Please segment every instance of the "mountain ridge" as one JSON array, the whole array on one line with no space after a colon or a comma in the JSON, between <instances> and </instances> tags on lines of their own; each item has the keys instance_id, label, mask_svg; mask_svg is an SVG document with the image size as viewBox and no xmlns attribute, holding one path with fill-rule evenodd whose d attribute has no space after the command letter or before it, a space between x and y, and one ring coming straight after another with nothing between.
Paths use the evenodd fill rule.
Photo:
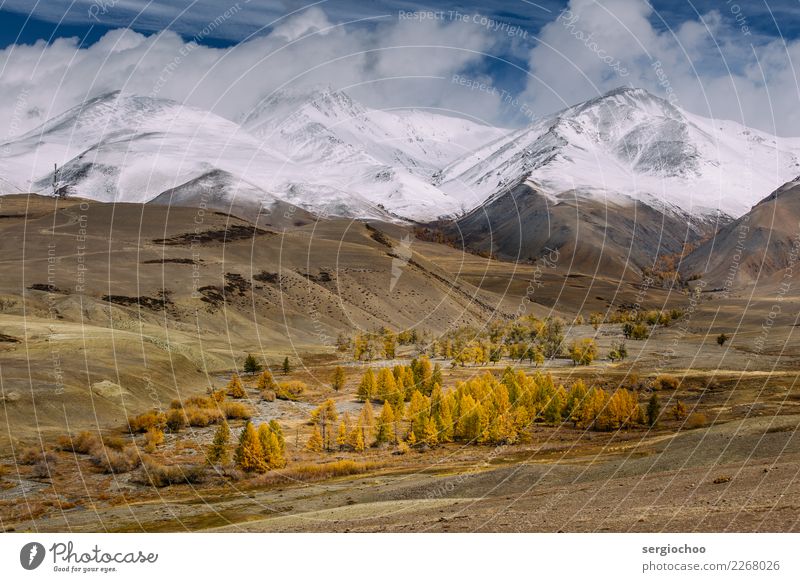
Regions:
<instances>
[{"instance_id":1,"label":"mountain ridge","mask_svg":"<svg viewBox=\"0 0 800 582\"><path fill-rule=\"evenodd\" d=\"M53 162L61 165L60 180L69 183L77 195L98 200L149 202L183 187L182 200L193 203L184 190L215 171L224 173L227 200L217 197L218 204L257 208L280 201L319 216L425 221L462 216L489 203L523 183L555 202L563 195L630 206L642 203L683 220L707 223L719 215L730 218L743 215L769 191L800 173L800 139L778 138L728 121L710 120L687 112L642 89L623 87L566 108L517 130L490 127L461 118L423 110L386 111L365 107L343 91L325 87L274 92L235 121L164 99L111 92L98 96L44 122L40 127L4 145L0 165L4 182L19 190L44 191L53 183Z\"/></svg>"}]
</instances>

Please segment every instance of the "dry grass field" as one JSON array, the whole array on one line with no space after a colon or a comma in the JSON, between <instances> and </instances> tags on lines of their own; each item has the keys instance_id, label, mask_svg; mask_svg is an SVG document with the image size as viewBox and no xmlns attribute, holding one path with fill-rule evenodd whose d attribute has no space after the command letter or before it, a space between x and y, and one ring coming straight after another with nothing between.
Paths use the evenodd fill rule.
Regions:
<instances>
[{"instance_id":1,"label":"dry grass field","mask_svg":"<svg viewBox=\"0 0 800 582\"><path fill-rule=\"evenodd\" d=\"M597 265L562 255L540 263L511 264L410 237L401 227L339 220L252 224L232 216L199 209L9 196L0 201L0 527L13 531L797 531L800 399L796 318L800 305L796 291L782 292L777 278L725 294L708 287L673 289L607 277ZM658 375L674 375L678 385L657 390L664 407L658 425L605 432L576 427L570 422L532 424L523 442L502 445L451 443L399 452L387 446L316 453L306 450L310 412L330 397L340 412L358 416L357 388L366 367L410 362L416 346L401 346L394 362L357 362L336 348L337 336L385 327L437 338L462 325L481 327L522 314L565 319L565 341L595 337L600 357L587 366L574 366L568 358L552 358L540 368L509 360L461 367L439 357L445 388L487 372L499 375L507 365L551 374L557 383L633 389L644 408ZM87 454L58 449L58 437L88 430L110 450L133 450L135 466L145 459L177 468L202 467L216 428L212 425L166 432L164 443L145 452L141 435L130 435L126 425L133 416L224 387L249 352L258 355L279 381L299 380L309 387L297 401L261 399L254 376L243 376L253 423L279 420L286 439L286 467L252 477L230 468L206 467L196 482L157 487L142 482L141 469L108 472ZM628 309L681 310L681 317L642 340L627 339L628 359L612 363L605 354L624 337L620 323L588 324L588 314ZM345 368L345 386L335 393L329 381L337 364ZM692 414L673 418L667 405L681 400ZM237 436L245 421L232 418L231 429ZM280 364L288 356L293 370L283 375Z\"/></svg>"}]
</instances>

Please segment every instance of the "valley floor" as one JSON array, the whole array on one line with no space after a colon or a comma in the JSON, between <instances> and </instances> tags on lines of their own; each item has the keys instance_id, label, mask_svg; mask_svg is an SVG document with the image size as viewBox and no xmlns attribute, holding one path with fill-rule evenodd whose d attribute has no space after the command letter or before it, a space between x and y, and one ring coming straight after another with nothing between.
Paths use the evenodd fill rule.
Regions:
<instances>
[{"instance_id":1,"label":"valley floor","mask_svg":"<svg viewBox=\"0 0 800 582\"><path fill-rule=\"evenodd\" d=\"M418 457L364 475L335 479L322 483L237 489L236 485L211 489L172 488L150 499L109 505L104 502L52 513L41 519L4 523L5 527L17 531L191 531L452 532L495 531L509 532L686 531L800 531L800 508L797 503L800 486L800 439L795 431L800 417L794 415L729 422L712 428L649 436L636 432L573 438L575 434L564 434L553 443L552 429L537 429L534 439L543 439L541 446L508 447L500 451L474 447L464 451L451 446L435 455L435 463L426 453L410 453Z\"/></svg>"}]
</instances>

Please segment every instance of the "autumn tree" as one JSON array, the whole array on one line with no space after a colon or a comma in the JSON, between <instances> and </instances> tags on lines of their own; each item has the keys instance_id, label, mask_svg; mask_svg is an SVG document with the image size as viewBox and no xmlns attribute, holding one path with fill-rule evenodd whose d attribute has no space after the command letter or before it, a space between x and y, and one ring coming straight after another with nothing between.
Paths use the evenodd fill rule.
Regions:
<instances>
[{"instance_id":1,"label":"autumn tree","mask_svg":"<svg viewBox=\"0 0 800 582\"><path fill-rule=\"evenodd\" d=\"M396 336L390 331L386 331L383 338L383 351L385 359L392 360L395 358L397 342Z\"/></svg>"},{"instance_id":2,"label":"autumn tree","mask_svg":"<svg viewBox=\"0 0 800 582\"><path fill-rule=\"evenodd\" d=\"M233 398L244 398L246 395L244 388L238 374L233 374L226 388L227 394Z\"/></svg>"},{"instance_id":3,"label":"autumn tree","mask_svg":"<svg viewBox=\"0 0 800 582\"><path fill-rule=\"evenodd\" d=\"M387 368L383 368L378 372L376 393L377 397L384 402L391 399L397 391L396 381L391 370Z\"/></svg>"},{"instance_id":4,"label":"autumn tree","mask_svg":"<svg viewBox=\"0 0 800 582\"><path fill-rule=\"evenodd\" d=\"M258 378L257 383L257 388L262 394L267 391L276 391L278 387L276 382L273 376L269 370L264 370Z\"/></svg>"},{"instance_id":5,"label":"autumn tree","mask_svg":"<svg viewBox=\"0 0 800 582\"><path fill-rule=\"evenodd\" d=\"M411 365L412 375L413 373L414 388L421 391L424 394L429 394L432 388L431 379L432 381L433 372L431 362L427 356L422 356L419 358L412 360Z\"/></svg>"},{"instance_id":6,"label":"autumn tree","mask_svg":"<svg viewBox=\"0 0 800 582\"><path fill-rule=\"evenodd\" d=\"M613 343L610 350L608 354L608 358L613 362L620 361L624 360L628 354L626 345L624 341L619 343L615 342Z\"/></svg>"},{"instance_id":7,"label":"autumn tree","mask_svg":"<svg viewBox=\"0 0 800 582\"><path fill-rule=\"evenodd\" d=\"M564 340L564 332L563 334L564 323L562 319L558 318L548 318L544 323L543 329L539 333L539 339L544 354L546 358L552 358L558 356L561 351L561 347Z\"/></svg>"},{"instance_id":8,"label":"autumn tree","mask_svg":"<svg viewBox=\"0 0 800 582\"><path fill-rule=\"evenodd\" d=\"M361 380L357 392L358 399L362 401L367 401L371 399L376 395L377 389L377 384L374 373L371 368L368 368Z\"/></svg>"},{"instance_id":9,"label":"autumn tree","mask_svg":"<svg viewBox=\"0 0 800 582\"><path fill-rule=\"evenodd\" d=\"M598 351L596 342L590 338L586 338L574 341L570 349L570 356L575 365L589 365L596 359Z\"/></svg>"},{"instance_id":10,"label":"autumn tree","mask_svg":"<svg viewBox=\"0 0 800 582\"><path fill-rule=\"evenodd\" d=\"M321 452L323 449L323 441L317 424L313 425L312 433L307 442L305 447L307 451L314 452Z\"/></svg>"},{"instance_id":11,"label":"autumn tree","mask_svg":"<svg viewBox=\"0 0 800 582\"><path fill-rule=\"evenodd\" d=\"M345 382L345 372L343 367L337 366L334 371L333 376L331 383L333 390L337 392L344 388Z\"/></svg>"},{"instance_id":12,"label":"autumn tree","mask_svg":"<svg viewBox=\"0 0 800 582\"><path fill-rule=\"evenodd\" d=\"M312 412L311 419L313 423L321 428L321 438L323 443L323 447L327 449L331 448L333 437L332 431L338 419L338 414L335 403L332 399L328 399Z\"/></svg>"},{"instance_id":13,"label":"autumn tree","mask_svg":"<svg viewBox=\"0 0 800 582\"><path fill-rule=\"evenodd\" d=\"M377 421L375 439L376 437L376 443L381 444L394 440L394 414L391 406L388 402L384 402L383 407Z\"/></svg>"},{"instance_id":14,"label":"autumn tree","mask_svg":"<svg viewBox=\"0 0 800 582\"><path fill-rule=\"evenodd\" d=\"M359 452L364 450L372 440L375 427L375 419L371 403L368 399L362 407L360 414L350 430L347 439L347 443L350 447Z\"/></svg>"},{"instance_id":15,"label":"autumn tree","mask_svg":"<svg viewBox=\"0 0 800 582\"><path fill-rule=\"evenodd\" d=\"M432 418L428 417L424 422L423 431L422 430L423 436L422 441L429 446L432 447L436 446L439 442L438 430L434 421Z\"/></svg>"},{"instance_id":16,"label":"autumn tree","mask_svg":"<svg viewBox=\"0 0 800 582\"><path fill-rule=\"evenodd\" d=\"M231 434L229 426L227 422L223 420L218 426L215 432L212 442L207 451L207 459L210 464L226 464L229 454L228 450Z\"/></svg>"},{"instance_id":17,"label":"autumn tree","mask_svg":"<svg viewBox=\"0 0 800 582\"><path fill-rule=\"evenodd\" d=\"M604 318L603 314L598 312L594 312L590 314L590 320L589 318L590 323L596 332L600 326L603 322Z\"/></svg>"},{"instance_id":18,"label":"autumn tree","mask_svg":"<svg viewBox=\"0 0 800 582\"><path fill-rule=\"evenodd\" d=\"M537 345L529 345L524 352L524 357L529 360L530 364L534 364L537 366L543 365L545 360L544 353L541 348Z\"/></svg>"},{"instance_id":19,"label":"autumn tree","mask_svg":"<svg viewBox=\"0 0 800 582\"><path fill-rule=\"evenodd\" d=\"M336 439L336 443L339 449L343 449L347 445L348 441L349 427L349 423L347 419L347 415L346 414L340 422L338 427Z\"/></svg>"},{"instance_id":20,"label":"autumn tree","mask_svg":"<svg viewBox=\"0 0 800 582\"><path fill-rule=\"evenodd\" d=\"M242 431L239 438L239 442L235 452L235 462L237 467L246 472L265 472L267 468L263 449L256 430L251 422L248 421Z\"/></svg>"},{"instance_id":21,"label":"autumn tree","mask_svg":"<svg viewBox=\"0 0 800 582\"><path fill-rule=\"evenodd\" d=\"M364 435L364 431L362 427L356 426L353 430L351 434L351 445L354 451L358 452L362 452L365 450L366 446Z\"/></svg>"},{"instance_id":22,"label":"autumn tree","mask_svg":"<svg viewBox=\"0 0 800 582\"><path fill-rule=\"evenodd\" d=\"M272 469L281 468L285 466L286 462L284 456L284 446L282 442L282 433L274 420L267 424L260 424L258 431L258 435L264 456L264 461L267 466Z\"/></svg>"}]
</instances>

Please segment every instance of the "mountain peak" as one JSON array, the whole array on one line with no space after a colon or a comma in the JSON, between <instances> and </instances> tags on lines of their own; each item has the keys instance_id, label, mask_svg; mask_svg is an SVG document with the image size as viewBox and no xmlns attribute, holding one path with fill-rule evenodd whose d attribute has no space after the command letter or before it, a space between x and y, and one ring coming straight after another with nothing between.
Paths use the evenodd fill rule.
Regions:
<instances>
[{"instance_id":1,"label":"mountain peak","mask_svg":"<svg viewBox=\"0 0 800 582\"><path fill-rule=\"evenodd\" d=\"M626 86L622 86L611 90L599 96L573 106L562 112L568 115L579 115L586 111L596 111L603 110L607 112L620 114L624 110L632 109L640 111L648 115L659 117L678 118L683 118L680 110L664 99L655 95L644 89Z\"/></svg>"},{"instance_id":2,"label":"mountain peak","mask_svg":"<svg viewBox=\"0 0 800 582\"><path fill-rule=\"evenodd\" d=\"M301 88L285 88L274 91L264 98L248 113L243 118L240 124L251 130L267 127L284 122L288 117L308 108L315 110L326 117L333 118L338 118L344 115L352 117L364 112L363 107L342 90L335 89L328 84Z\"/></svg>"}]
</instances>

